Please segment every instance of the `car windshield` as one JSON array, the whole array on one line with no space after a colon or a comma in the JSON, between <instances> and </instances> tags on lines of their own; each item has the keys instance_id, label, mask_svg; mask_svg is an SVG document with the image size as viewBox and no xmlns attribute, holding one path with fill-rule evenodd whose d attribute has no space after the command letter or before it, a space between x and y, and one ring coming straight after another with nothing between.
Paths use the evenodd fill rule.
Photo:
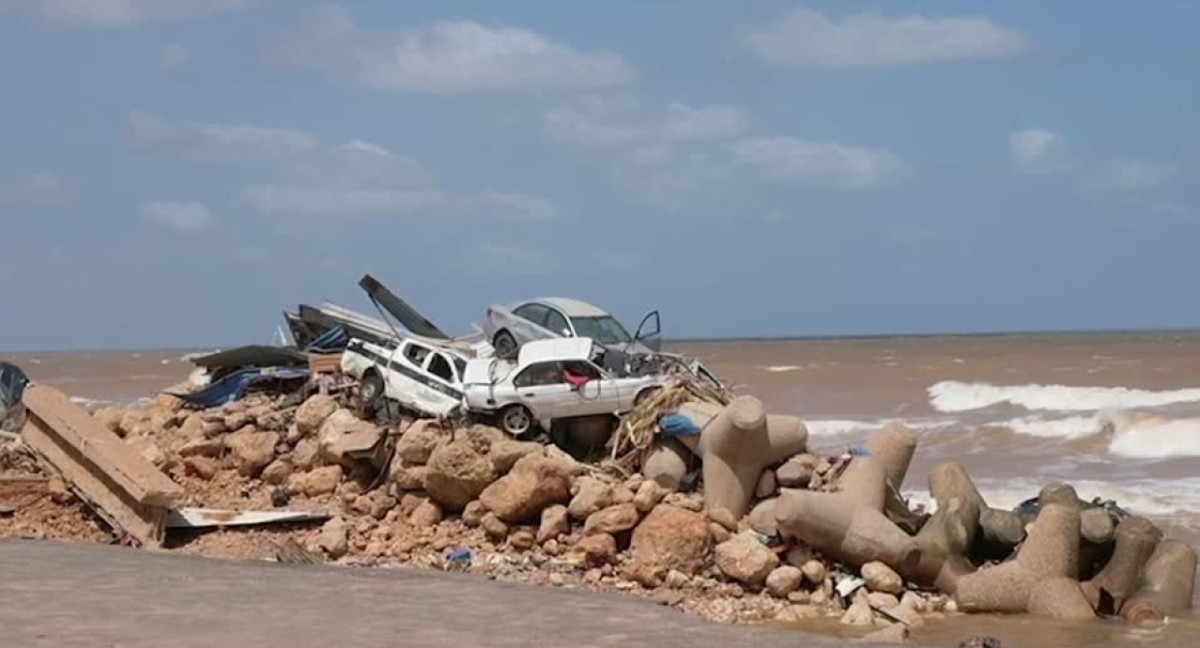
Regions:
<instances>
[{"instance_id":1,"label":"car windshield","mask_svg":"<svg viewBox=\"0 0 1200 648\"><path fill-rule=\"evenodd\" d=\"M595 317L576 317L572 318L577 336L591 338L605 345L629 343L631 336L617 320L611 316L597 316Z\"/></svg>"}]
</instances>

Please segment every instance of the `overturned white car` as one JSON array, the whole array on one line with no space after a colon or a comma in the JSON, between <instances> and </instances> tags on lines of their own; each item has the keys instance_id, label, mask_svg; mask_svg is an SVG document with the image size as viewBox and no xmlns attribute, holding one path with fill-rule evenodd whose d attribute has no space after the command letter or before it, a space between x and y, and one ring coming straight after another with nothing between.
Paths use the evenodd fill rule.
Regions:
<instances>
[{"instance_id":1,"label":"overturned white car","mask_svg":"<svg viewBox=\"0 0 1200 648\"><path fill-rule=\"evenodd\" d=\"M512 436L524 436L540 428L549 432L555 422L573 418L608 414L617 416L629 411L648 394L661 387L663 376L649 375L623 377L602 368L605 349L589 338L570 337L529 341L521 346L515 362L495 358L468 360L463 380L463 401L470 412L496 416L499 427Z\"/></svg>"}]
</instances>

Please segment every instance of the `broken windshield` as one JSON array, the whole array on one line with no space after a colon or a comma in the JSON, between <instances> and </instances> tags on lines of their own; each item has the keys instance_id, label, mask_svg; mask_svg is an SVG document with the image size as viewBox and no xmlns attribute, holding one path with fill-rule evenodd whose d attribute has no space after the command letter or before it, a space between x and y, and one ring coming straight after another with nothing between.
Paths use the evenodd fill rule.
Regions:
<instances>
[{"instance_id":1,"label":"broken windshield","mask_svg":"<svg viewBox=\"0 0 1200 648\"><path fill-rule=\"evenodd\" d=\"M591 338L603 344L610 345L627 343L631 341L631 336L617 320L611 316L597 316L593 317L576 317L572 318L577 336Z\"/></svg>"}]
</instances>

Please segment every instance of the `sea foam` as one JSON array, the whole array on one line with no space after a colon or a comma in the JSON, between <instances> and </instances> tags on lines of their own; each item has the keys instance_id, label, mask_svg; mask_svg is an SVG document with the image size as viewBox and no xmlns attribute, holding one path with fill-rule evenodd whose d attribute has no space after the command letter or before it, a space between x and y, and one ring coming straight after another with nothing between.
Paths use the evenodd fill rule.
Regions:
<instances>
[{"instance_id":1,"label":"sea foam","mask_svg":"<svg viewBox=\"0 0 1200 648\"><path fill-rule=\"evenodd\" d=\"M970 411L1007 403L1031 410L1052 411L1114 411L1137 408L1156 407L1180 403L1200 402L1200 388L1163 391L1153 391L1120 387L1087 387L1033 384L1017 385L996 385L982 382L972 383L953 381L942 381L928 388L931 405L938 411L950 413Z\"/></svg>"}]
</instances>

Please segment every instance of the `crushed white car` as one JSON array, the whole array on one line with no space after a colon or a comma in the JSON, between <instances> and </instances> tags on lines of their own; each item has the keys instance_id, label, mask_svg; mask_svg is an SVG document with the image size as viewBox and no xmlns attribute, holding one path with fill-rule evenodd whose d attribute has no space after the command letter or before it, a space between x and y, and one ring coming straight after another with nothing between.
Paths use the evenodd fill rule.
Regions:
<instances>
[{"instance_id":1,"label":"crushed white car","mask_svg":"<svg viewBox=\"0 0 1200 648\"><path fill-rule=\"evenodd\" d=\"M467 357L450 349L407 338L385 345L369 342L355 338L351 340L342 355L341 366L343 373L358 379L360 383L360 398L365 408L373 411L381 398L387 398L414 412L437 417L446 417L460 412L463 405L462 379L467 368Z\"/></svg>"},{"instance_id":2,"label":"crushed white car","mask_svg":"<svg viewBox=\"0 0 1200 648\"><path fill-rule=\"evenodd\" d=\"M610 414L616 416L629 411L643 398L662 386L662 375L620 376L606 369L599 362L606 350L590 338L577 337L559 338L532 341L521 346L515 362L498 358L468 360L463 381L464 404L470 412L494 416L504 431L513 436L526 436L538 429L550 431L556 421L580 417Z\"/></svg>"}]
</instances>

